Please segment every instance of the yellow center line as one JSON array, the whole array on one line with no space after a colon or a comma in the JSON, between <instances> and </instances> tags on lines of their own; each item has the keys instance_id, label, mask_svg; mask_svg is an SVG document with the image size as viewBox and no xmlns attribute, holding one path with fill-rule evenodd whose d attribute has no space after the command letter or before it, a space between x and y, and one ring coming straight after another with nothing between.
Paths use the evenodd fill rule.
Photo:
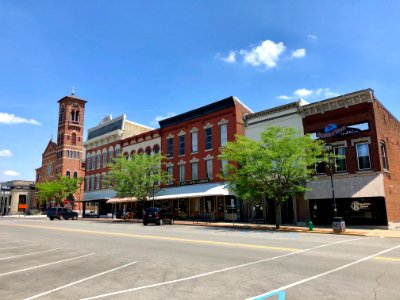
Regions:
<instances>
[{"instance_id":1,"label":"yellow center line","mask_svg":"<svg viewBox=\"0 0 400 300\"><path fill-rule=\"evenodd\" d=\"M377 260L393 261L400 261L400 258L383 257L380 256L373 258Z\"/></svg>"},{"instance_id":2,"label":"yellow center line","mask_svg":"<svg viewBox=\"0 0 400 300\"><path fill-rule=\"evenodd\" d=\"M278 247L261 245L247 244L235 243L223 242L204 240L200 240L181 238L148 235L130 234L126 233L112 232L98 231L78 229L66 228L57 228L45 226L33 225L29 225L13 224L7 223L9 224L3 224L3 226L9 226L20 227L35 228L52 230L57 231L61 231L81 233L93 234L133 238L151 239L156 240L173 241L185 243L192 243L214 245L235 247L250 248L258 249L277 250L281 251L298 252L304 249L294 248Z\"/></svg>"}]
</instances>

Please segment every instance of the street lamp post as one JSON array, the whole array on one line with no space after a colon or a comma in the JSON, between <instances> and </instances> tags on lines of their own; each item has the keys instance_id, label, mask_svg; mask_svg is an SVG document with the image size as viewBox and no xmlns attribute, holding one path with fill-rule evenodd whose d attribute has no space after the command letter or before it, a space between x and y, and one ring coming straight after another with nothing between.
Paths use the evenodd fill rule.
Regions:
<instances>
[{"instance_id":1,"label":"street lamp post","mask_svg":"<svg viewBox=\"0 0 400 300\"><path fill-rule=\"evenodd\" d=\"M331 184L331 190L333 202L334 217L337 217L337 209L335 195L334 191L333 172L332 161L332 157L331 155L333 151L333 147L332 144L328 143L326 145L326 149L328 150L329 168Z\"/></svg>"}]
</instances>

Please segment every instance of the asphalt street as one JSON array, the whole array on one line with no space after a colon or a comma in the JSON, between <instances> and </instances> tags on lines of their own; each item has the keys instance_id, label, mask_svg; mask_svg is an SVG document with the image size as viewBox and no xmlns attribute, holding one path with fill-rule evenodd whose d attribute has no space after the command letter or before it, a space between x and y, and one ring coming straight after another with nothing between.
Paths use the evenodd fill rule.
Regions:
<instances>
[{"instance_id":1,"label":"asphalt street","mask_svg":"<svg viewBox=\"0 0 400 300\"><path fill-rule=\"evenodd\" d=\"M260 231L180 225L146 226L138 224L105 221L58 220L9 218L0 220L0 299L246 299L400 299L400 239L283 232Z\"/></svg>"}]
</instances>

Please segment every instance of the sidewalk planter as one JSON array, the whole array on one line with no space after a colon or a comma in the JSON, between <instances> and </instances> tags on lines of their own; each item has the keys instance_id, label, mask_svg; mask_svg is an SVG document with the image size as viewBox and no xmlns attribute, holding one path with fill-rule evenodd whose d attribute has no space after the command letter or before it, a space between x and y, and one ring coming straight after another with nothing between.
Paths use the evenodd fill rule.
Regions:
<instances>
[{"instance_id":1,"label":"sidewalk planter","mask_svg":"<svg viewBox=\"0 0 400 300\"><path fill-rule=\"evenodd\" d=\"M332 228L334 233L341 234L345 233L346 229L345 222L342 218L343 217L336 217L333 219Z\"/></svg>"}]
</instances>

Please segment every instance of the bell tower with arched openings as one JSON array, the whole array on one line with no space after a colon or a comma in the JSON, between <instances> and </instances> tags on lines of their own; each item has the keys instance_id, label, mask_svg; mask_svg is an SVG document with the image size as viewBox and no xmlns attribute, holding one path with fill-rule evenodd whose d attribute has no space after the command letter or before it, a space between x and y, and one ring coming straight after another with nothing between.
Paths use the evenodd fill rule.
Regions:
<instances>
[{"instance_id":1,"label":"bell tower with arched openings","mask_svg":"<svg viewBox=\"0 0 400 300\"><path fill-rule=\"evenodd\" d=\"M59 105L59 109L56 154L55 172L63 176L76 177L80 177L84 178L85 174L85 170L82 166L83 154L83 140L85 107L86 101L75 96L72 92L71 95L64 97L58 101ZM83 183L81 188L75 197L75 200L82 200L83 194Z\"/></svg>"}]
</instances>

